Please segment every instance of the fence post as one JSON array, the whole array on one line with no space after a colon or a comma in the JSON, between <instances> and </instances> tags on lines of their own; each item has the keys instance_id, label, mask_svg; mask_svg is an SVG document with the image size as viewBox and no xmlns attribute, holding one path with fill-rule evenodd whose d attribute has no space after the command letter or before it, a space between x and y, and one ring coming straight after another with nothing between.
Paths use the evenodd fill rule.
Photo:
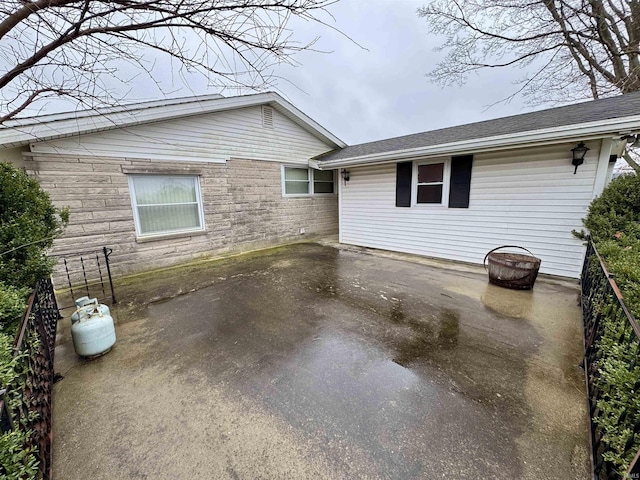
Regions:
<instances>
[{"instance_id":1,"label":"fence post","mask_svg":"<svg viewBox=\"0 0 640 480\"><path fill-rule=\"evenodd\" d=\"M112 249L108 248L105 246L103 249L105 260L106 267L110 285L112 298L112 303L115 304L117 303L115 295L110 267L109 257L112 252Z\"/></svg>"}]
</instances>

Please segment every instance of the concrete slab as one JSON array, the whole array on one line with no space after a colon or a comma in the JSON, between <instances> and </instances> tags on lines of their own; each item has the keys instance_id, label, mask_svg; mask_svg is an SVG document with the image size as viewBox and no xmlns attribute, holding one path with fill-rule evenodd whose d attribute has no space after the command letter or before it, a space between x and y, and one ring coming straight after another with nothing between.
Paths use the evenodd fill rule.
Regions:
<instances>
[{"instance_id":1,"label":"concrete slab","mask_svg":"<svg viewBox=\"0 0 640 480\"><path fill-rule=\"evenodd\" d=\"M111 353L94 360L80 360L73 351L67 319L60 326L55 369L65 377L55 385L54 420L54 470L57 478L72 479L319 478L588 479L587 431L581 362L580 312L577 306L577 286L539 281L532 292L510 291L487 284L486 276L469 271L454 271L355 250L312 244L301 244L130 278L116 285L121 302L114 310L118 341Z\"/></svg>"}]
</instances>

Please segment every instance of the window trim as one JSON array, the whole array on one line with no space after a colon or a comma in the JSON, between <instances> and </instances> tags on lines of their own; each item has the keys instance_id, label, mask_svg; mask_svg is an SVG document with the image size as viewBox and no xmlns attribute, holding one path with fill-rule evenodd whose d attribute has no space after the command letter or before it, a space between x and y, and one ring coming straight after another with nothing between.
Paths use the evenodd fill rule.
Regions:
<instances>
[{"instance_id":1,"label":"window trim","mask_svg":"<svg viewBox=\"0 0 640 480\"><path fill-rule=\"evenodd\" d=\"M167 174L162 171L157 173L141 174L129 174L127 175L135 227L136 239L143 240L159 238L186 236L205 232L206 228L204 220L204 206L201 189L200 175L194 174ZM141 232L137 201L135 192L134 177L186 177L195 179L196 200L199 215L200 227L142 234Z\"/></svg>"},{"instance_id":2,"label":"window trim","mask_svg":"<svg viewBox=\"0 0 640 480\"><path fill-rule=\"evenodd\" d=\"M336 180L336 170L331 170L333 172L333 192L329 193L316 193L314 190L314 180L315 182L314 173L315 169L304 165L286 164L281 164L281 176L282 196L286 198L304 197L321 196L333 196L337 195ZM288 194L286 193L285 174L285 168L307 169L309 182L309 193L296 193Z\"/></svg>"},{"instance_id":3,"label":"window trim","mask_svg":"<svg viewBox=\"0 0 640 480\"><path fill-rule=\"evenodd\" d=\"M451 158L440 158L417 160L413 162L412 180L411 205L413 207L426 208L448 208L451 170ZM441 203L418 203L417 199L418 193L418 167L421 165L438 164L443 162L444 166L443 170L442 193ZM440 184L439 183L430 183L433 184Z\"/></svg>"}]
</instances>

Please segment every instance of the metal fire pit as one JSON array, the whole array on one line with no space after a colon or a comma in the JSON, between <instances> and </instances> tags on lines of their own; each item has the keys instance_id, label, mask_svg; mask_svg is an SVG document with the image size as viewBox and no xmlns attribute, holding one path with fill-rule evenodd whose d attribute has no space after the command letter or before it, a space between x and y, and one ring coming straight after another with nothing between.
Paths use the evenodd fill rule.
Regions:
<instances>
[{"instance_id":1,"label":"metal fire pit","mask_svg":"<svg viewBox=\"0 0 640 480\"><path fill-rule=\"evenodd\" d=\"M494 249L487 253L484 259L485 267L488 271L490 283L503 287L513 289L532 289L536 279L540 268L541 260L533 255L529 250L523 247L510 245L505 245ZM501 252L496 251L505 248L517 248L527 251L530 255Z\"/></svg>"}]
</instances>

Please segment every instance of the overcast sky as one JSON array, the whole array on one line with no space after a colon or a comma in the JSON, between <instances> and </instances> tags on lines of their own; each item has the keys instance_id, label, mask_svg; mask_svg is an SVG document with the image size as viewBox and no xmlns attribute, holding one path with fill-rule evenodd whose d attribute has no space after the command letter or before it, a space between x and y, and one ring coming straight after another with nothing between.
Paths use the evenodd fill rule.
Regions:
<instances>
[{"instance_id":1,"label":"overcast sky","mask_svg":"<svg viewBox=\"0 0 640 480\"><path fill-rule=\"evenodd\" d=\"M300 109L348 144L354 144L520 113L531 110L521 99L487 108L516 90L513 82L521 76L516 70L495 70L471 77L466 85L443 88L430 82L426 75L443 54L433 51L443 40L429 34L424 20L417 17L417 8L424 4L424 0L342 0L329 8L334 18L326 15L321 18L335 26L337 31L312 22L296 20L290 24L296 38L305 41L322 36L314 48L331 53L303 52L296 55L297 67L282 65L276 73L284 79L278 82L279 92ZM156 64L155 75L171 97L211 93L219 91L208 87L204 78L188 77L188 85L183 84L175 68L165 59ZM145 75L141 75L132 82L128 100L133 101L162 96ZM228 97L236 92L229 90L222 93ZM338 31L352 38L357 44L351 41Z\"/></svg>"},{"instance_id":2,"label":"overcast sky","mask_svg":"<svg viewBox=\"0 0 640 480\"><path fill-rule=\"evenodd\" d=\"M289 25L297 39L309 41L318 35L322 37L314 48L331 53L303 52L296 56L299 66L280 66L276 73L288 81L280 80L278 84L279 91L300 109L348 144L353 144L435 129L529 111L521 99L487 108L515 91L514 82L521 74L513 70L495 70L471 77L466 85L443 88L430 82L426 75L444 54L433 51L443 40L429 34L424 20L417 17L416 10L425 0L343 0L329 7L334 19L327 15L321 17L335 27L337 31L316 23L297 20ZM156 63L154 75L170 97L217 93L218 89L211 89L203 77L188 77L186 85L182 82L176 68L166 58ZM162 97L147 75L141 74L128 86L120 86L123 92L130 90L125 102ZM60 103L51 102L41 113L60 110ZM224 91L225 96L233 95L234 91ZM357 44L351 41L338 31L352 38ZM62 109L70 109L67 103Z\"/></svg>"},{"instance_id":3,"label":"overcast sky","mask_svg":"<svg viewBox=\"0 0 640 480\"><path fill-rule=\"evenodd\" d=\"M322 38L317 48L333 52L325 55L306 52L297 57L302 66L295 68L282 68L282 74L306 93L281 83L281 89L293 103L349 144L358 143L494 118L526 111L522 101L516 100L507 105L488 106L504 98L517 89L512 83L521 75L515 70L494 71L471 77L466 85L443 88L430 82L426 75L444 54L433 51L443 40L428 33L425 21L417 16L416 9L425 3L419 0L343 0L331 8L338 29L353 38L364 50L338 33L318 28Z\"/></svg>"}]
</instances>

